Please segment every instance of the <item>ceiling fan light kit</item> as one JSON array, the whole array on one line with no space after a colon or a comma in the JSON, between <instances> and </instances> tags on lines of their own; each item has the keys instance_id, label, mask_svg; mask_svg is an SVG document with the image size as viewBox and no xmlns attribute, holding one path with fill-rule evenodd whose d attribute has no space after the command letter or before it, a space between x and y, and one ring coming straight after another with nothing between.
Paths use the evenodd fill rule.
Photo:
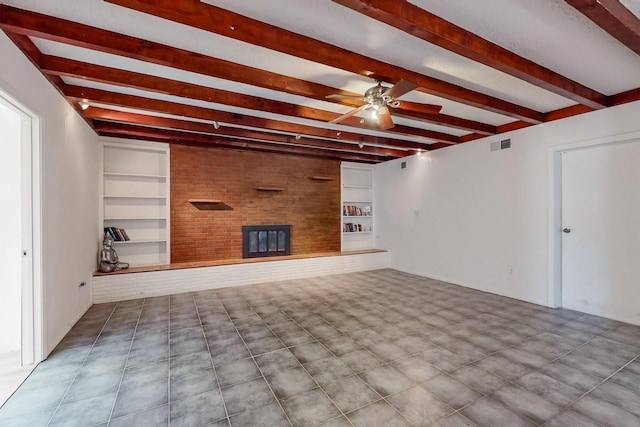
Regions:
<instances>
[{"instance_id":1,"label":"ceiling fan light kit","mask_svg":"<svg viewBox=\"0 0 640 427\"><path fill-rule=\"evenodd\" d=\"M401 80L392 87L383 86L382 81L378 80L377 85L368 89L362 97L336 94L326 96L330 99L360 101L365 103L365 104L353 110L330 121L330 123L339 123L356 114L362 111L368 110L372 110L371 117L380 129L385 130L392 128L394 126L388 106L394 108L401 108L402 102L398 98L407 93L417 88L417 84L405 80ZM439 111L441 107L427 104L414 103L413 109L421 109L426 112L431 113L434 111ZM364 124L365 120L361 118L360 123Z\"/></svg>"}]
</instances>

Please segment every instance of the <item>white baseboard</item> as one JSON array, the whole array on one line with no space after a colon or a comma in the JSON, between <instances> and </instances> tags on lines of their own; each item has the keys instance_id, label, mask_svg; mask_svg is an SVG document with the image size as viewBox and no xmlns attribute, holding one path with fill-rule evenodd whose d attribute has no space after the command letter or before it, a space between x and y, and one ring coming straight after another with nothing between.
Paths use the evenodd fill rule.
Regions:
<instances>
[{"instance_id":1,"label":"white baseboard","mask_svg":"<svg viewBox=\"0 0 640 427\"><path fill-rule=\"evenodd\" d=\"M97 276L92 279L93 303L102 303L221 288L304 278L335 274L339 274L380 269L389 267L389 252L369 253L262 262L182 269Z\"/></svg>"}]
</instances>

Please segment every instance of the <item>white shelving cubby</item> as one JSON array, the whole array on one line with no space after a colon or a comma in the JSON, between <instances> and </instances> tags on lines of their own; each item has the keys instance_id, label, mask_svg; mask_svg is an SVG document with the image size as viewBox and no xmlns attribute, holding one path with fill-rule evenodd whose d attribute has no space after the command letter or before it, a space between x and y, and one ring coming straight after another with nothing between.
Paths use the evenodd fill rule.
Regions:
<instances>
[{"instance_id":1,"label":"white shelving cubby","mask_svg":"<svg viewBox=\"0 0 640 427\"><path fill-rule=\"evenodd\" d=\"M161 265L170 263L170 176L169 169L170 153L169 144L138 141L129 143L109 140L102 140L101 201L101 222L104 226L100 231L100 241L105 227L116 227L124 230L131 240L114 242L114 246L121 261L130 263L131 266Z\"/></svg>"},{"instance_id":2,"label":"white shelving cubby","mask_svg":"<svg viewBox=\"0 0 640 427\"><path fill-rule=\"evenodd\" d=\"M373 186L373 167L369 165L347 162L341 162L341 202L342 216L341 245L342 251L348 251L368 249L374 248L373 217L374 213Z\"/></svg>"}]
</instances>

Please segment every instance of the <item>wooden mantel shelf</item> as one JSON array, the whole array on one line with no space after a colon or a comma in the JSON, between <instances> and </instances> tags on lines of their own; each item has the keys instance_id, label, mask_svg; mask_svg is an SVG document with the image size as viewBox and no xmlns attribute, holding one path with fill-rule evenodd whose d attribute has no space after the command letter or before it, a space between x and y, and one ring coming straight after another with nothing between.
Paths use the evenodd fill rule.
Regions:
<instances>
[{"instance_id":1,"label":"wooden mantel shelf","mask_svg":"<svg viewBox=\"0 0 640 427\"><path fill-rule=\"evenodd\" d=\"M233 208L220 200L204 199L190 199L189 202L193 205L199 210L233 210Z\"/></svg>"},{"instance_id":2,"label":"wooden mantel shelf","mask_svg":"<svg viewBox=\"0 0 640 427\"><path fill-rule=\"evenodd\" d=\"M260 186L256 188L258 191L262 191L279 192L284 191L284 188L280 187L272 187L264 186Z\"/></svg>"}]
</instances>

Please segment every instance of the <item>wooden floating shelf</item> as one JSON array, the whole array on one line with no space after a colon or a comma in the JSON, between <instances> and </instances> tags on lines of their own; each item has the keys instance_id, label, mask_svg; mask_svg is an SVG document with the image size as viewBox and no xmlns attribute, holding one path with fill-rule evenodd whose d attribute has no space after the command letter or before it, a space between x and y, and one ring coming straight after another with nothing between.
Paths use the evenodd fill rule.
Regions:
<instances>
[{"instance_id":1,"label":"wooden floating shelf","mask_svg":"<svg viewBox=\"0 0 640 427\"><path fill-rule=\"evenodd\" d=\"M323 176L311 176L310 179L320 181L333 181L334 179L333 177Z\"/></svg>"},{"instance_id":2,"label":"wooden floating shelf","mask_svg":"<svg viewBox=\"0 0 640 427\"><path fill-rule=\"evenodd\" d=\"M279 192L284 191L284 188L278 187L271 187L261 186L256 188L258 189L256 190L260 191Z\"/></svg>"},{"instance_id":3,"label":"wooden floating shelf","mask_svg":"<svg viewBox=\"0 0 640 427\"><path fill-rule=\"evenodd\" d=\"M202 199L190 199L189 202L193 205L199 210L233 210L233 208L220 200Z\"/></svg>"}]
</instances>

